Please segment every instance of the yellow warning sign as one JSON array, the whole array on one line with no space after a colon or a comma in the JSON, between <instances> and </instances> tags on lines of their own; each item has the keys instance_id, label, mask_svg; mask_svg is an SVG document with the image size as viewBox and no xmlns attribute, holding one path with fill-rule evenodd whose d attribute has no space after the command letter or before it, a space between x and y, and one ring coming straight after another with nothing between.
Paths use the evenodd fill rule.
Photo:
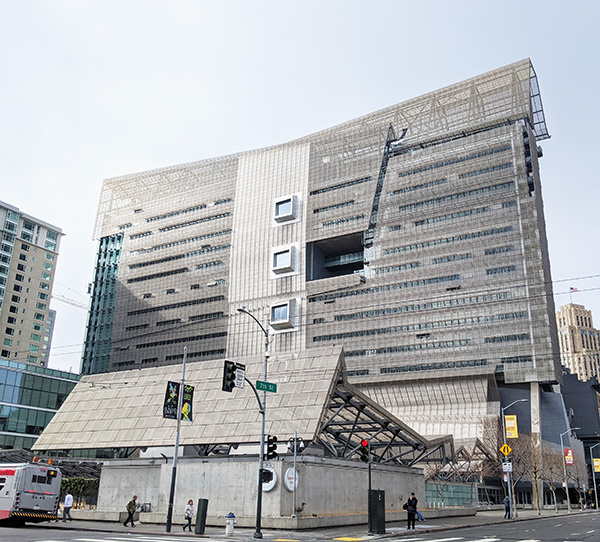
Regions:
<instances>
[{"instance_id":1,"label":"yellow warning sign","mask_svg":"<svg viewBox=\"0 0 600 542\"><path fill-rule=\"evenodd\" d=\"M505 443L499 448L500 452L507 456L512 452L512 449L509 445Z\"/></svg>"}]
</instances>

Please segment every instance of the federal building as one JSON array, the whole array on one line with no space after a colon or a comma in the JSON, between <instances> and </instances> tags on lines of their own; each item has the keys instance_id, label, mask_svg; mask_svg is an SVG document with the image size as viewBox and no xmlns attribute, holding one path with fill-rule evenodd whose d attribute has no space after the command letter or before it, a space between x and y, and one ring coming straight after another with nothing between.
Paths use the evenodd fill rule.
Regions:
<instances>
[{"instance_id":1,"label":"federal building","mask_svg":"<svg viewBox=\"0 0 600 542\"><path fill-rule=\"evenodd\" d=\"M281 145L108 179L103 184L95 227L98 248L82 366L83 375L180 365L187 345L189 363L260 355L265 338L251 318L236 309L244 308L268 329L271 355L292 354L322 347L342 347L348 382L417 432L428 437L452 434L457 441L476 439L481 420L500 411L502 390L516 386L530 397L532 432L539 433L540 394L562 381L539 167L542 140L549 138L536 74L529 58Z\"/></svg>"}]
</instances>

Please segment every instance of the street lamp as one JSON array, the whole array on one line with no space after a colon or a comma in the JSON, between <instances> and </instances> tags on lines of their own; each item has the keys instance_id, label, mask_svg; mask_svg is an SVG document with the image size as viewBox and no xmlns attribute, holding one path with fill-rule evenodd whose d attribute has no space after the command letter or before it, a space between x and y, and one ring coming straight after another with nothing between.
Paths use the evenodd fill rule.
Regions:
<instances>
[{"instance_id":1,"label":"street lamp","mask_svg":"<svg viewBox=\"0 0 600 542\"><path fill-rule=\"evenodd\" d=\"M598 510L598 500L596 484L595 469L594 459L592 450L600 445L600 443L598 443L590 447L590 455L591 459L593 476L594 488L595 502L596 510Z\"/></svg>"},{"instance_id":2,"label":"street lamp","mask_svg":"<svg viewBox=\"0 0 600 542\"><path fill-rule=\"evenodd\" d=\"M259 470L257 496L256 528L253 538L262 538L261 525L262 503L262 486L264 455L265 429L266 403L267 392L263 389L262 407L260 411L262 419L261 424L260 450L259 453ZM255 316L243 307L237 309L238 312L244 313L251 317L261 329L265 337L264 372L264 381L267 382L267 369L269 354L269 340L268 325L266 330Z\"/></svg>"},{"instance_id":3,"label":"street lamp","mask_svg":"<svg viewBox=\"0 0 600 542\"><path fill-rule=\"evenodd\" d=\"M567 499L568 513L571 513L571 506L569 492L567 476L564 448L563 440L563 436L575 430L582 429L579 427L575 427L568 430L560 434L561 448L563 464L564 477L564 481Z\"/></svg>"},{"instance_id":4,"label":"street lamp","mask_svg":"<svg viewBox=\"0 0 600 542\"><path fill-rule=\"evenodd\" d=\"M506 429L505 425L504 412L506 410L515 404L521 402L528 402L528 399L523 398L514 401L505 407L501 408L502 414L503 443L505 445L507 444ZM509 497L509 518L513 520L513 498L512 491L511 472L507 470L507 477Z\"/></svg>"}]
</instances>

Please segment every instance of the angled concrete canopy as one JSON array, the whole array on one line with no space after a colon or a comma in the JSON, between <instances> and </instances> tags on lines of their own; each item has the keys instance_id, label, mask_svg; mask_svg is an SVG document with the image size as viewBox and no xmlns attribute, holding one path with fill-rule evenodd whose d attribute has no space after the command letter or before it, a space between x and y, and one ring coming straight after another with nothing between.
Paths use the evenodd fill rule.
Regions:
<instances>
[{"instance_id":1,"label":"angled concrete canopy","mask_svg":"<svg viewBox=\"0 0 600 542\"><path fill-rule=\"evenodd\" d=\"M267 399L266 432L284 441L296 434L307 443L323 447L327 456L350 457L357 453L362 438L369 438L375 461L396 462L407 465L433 457L437 460L451 456L453 449L451 436L430 441L413 431L346 381L342 348L333 346L301 351L295 354L275 355L269 359L268 381L277 385L277 393L269 393ZM173 446L175 439L176 421L162 417L163 402L168 381L181 381L181 365L116 372L83 377L37 441L35 449L44 451ZM233 445L260 442L260 417L258 403L250 386L227 393L222 391L223 360L187 363L185 384L194 385L193 422L182 422L180 444L193 446L200 455L228 452ZM246 365L246 378L252 382L263 379L263 357L233 360Z\"/></svg>"}]
</instances>

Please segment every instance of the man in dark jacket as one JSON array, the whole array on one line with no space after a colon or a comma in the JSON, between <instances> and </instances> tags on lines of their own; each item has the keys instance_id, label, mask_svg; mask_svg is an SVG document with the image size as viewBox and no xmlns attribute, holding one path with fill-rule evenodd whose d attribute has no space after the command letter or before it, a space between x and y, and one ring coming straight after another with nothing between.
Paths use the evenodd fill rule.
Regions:
<instances>
[{"instance_id":1,"label":"man in dark jacket","mask_svg":"<svg viewBox=\"0 0 600 542\"><path fill-rule=\"evenodd\" d=\"M135 527L134 522L134 514L136 510L136 503L137 497L135 494L132 499L127 503L126 509L128 513L129 514L127 519L124 524L124 526L127 526L130 521L132 527Z\"/></svg>"},{"instance_id":2,"label":"man in dark jacket","mask_svg":"<svg viewBox=\"0 0 600 542\"><path fill-rule=\"evenodd\" d=\"M414 493L412 493L406 504L407 516L407 530L416 531L415 521L418 501Z\"/></svg>"}]
</instances>

